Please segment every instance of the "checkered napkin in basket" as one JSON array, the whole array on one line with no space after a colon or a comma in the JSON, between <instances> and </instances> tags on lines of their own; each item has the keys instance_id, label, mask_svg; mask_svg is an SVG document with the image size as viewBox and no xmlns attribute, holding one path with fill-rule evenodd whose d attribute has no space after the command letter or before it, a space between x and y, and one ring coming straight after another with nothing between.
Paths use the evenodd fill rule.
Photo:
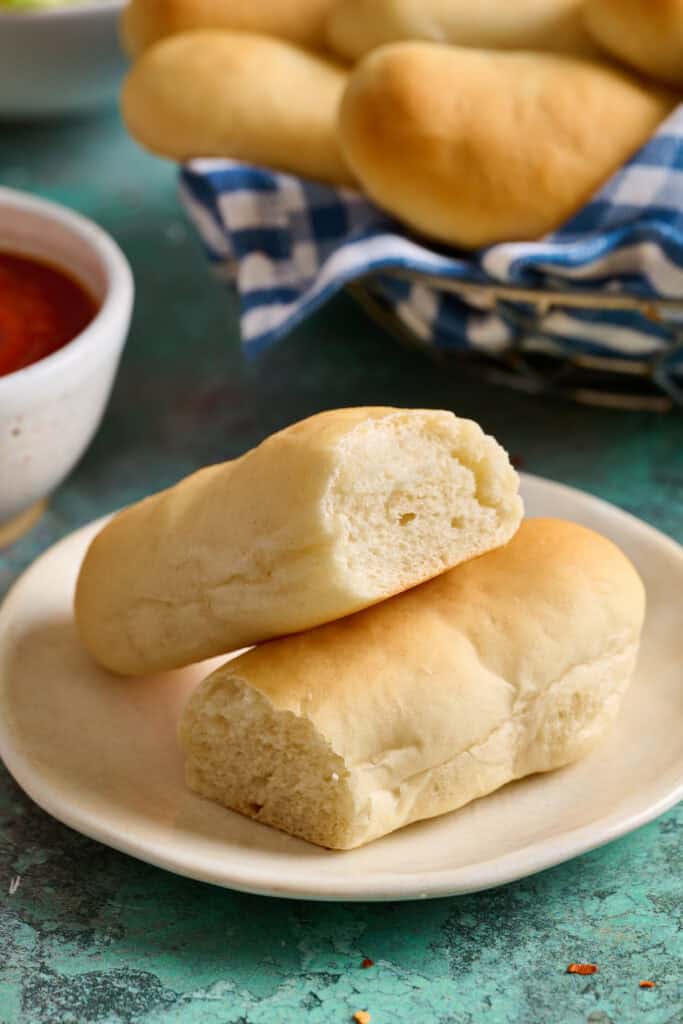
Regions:
<instances>
[{"instance_id":1,"label":"checkered napkin in basket","mask_svg":"<svg viewBox=\"0 0 683 1024\"><path fill-rule=\"evenodd\" d=\"M444 350L477 350L495 356L513 344L516 323L486 301L477 308L454 295L430 287L424 275L438 275L469 282L549 290L599 290L649 298L683 300L683 108L681 104L643 148L564 227L537 243L505 243L471 253L428 247L357 192L323 185L229 160L195 159L181 169L181 196L213 262L236 282L241 306L241 335L247 353L256 353L273 344L344 285L370 275L404 325L424 342ZM683 353L665 326L635 312L566 309L550 311L538 324L540 333L563 351L668 363L667 372L683 376ZM411 280L391 276L395 269L411 272Z\"/></svg>"}]
</instances>

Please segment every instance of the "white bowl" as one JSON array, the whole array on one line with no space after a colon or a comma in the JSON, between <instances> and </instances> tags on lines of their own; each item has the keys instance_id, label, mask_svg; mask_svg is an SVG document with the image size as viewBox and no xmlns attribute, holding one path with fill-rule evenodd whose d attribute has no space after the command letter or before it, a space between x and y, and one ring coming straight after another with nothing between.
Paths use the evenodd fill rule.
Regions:
<instances>
[{"instance_id":1,"label":"white bowl","mask_svg":"<svg viewBox=\"0 0 683 1024\"><path fill-rule=\"evenodd\" d=\"M11 533L9 523L46 496L67 476L90 442L100 422L112 388L119 360L128 332L133 301L133 279L129 265L116 243L93 222L56 204L17 191L0 187L0 249L41 258L71 272L90 292L98 303L98 312L88 326L67 345L30 366L0 378L0 526L6 537Z\"/></svg>"},{"instance_id":2,"label":"white bowl","mask_svg":"<svg viewBox=\"0 0 683 1024\"><path fill-rule=\"evenodd\" d=\"M18 118L52 116L87 112L114 101L117 95L125 65L118 37L118 21L126 0L91 0L85 3L68 4L53 9L17 12L0 9L0 116Z\"/></svg>"}]
</instances>

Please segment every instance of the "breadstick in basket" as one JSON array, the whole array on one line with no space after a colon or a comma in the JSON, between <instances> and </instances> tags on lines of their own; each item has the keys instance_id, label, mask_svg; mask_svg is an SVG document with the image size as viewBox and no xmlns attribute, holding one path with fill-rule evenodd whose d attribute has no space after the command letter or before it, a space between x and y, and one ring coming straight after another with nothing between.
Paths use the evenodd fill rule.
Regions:
<instances>
[{"instance_id":1,"label":"breadstick in basket","mask_svg":"<svg viewBox=\"0 0 683 1024\"><path fill-rule=\"evenodd\" d=\"M361 408L327 411L284 429L236 461L202 469L175 486L121 512L94 539L83 563L76 593L76 616L83 643L98 662L122 674L138 674L178 666L336 619L419 583L459 563L507 542L517 529L523 512L518 479L504 450L475 424L445 411Z\"/></svg>"},{"instance_id":2,"label":"breadstick in basket","mask_svg":"<svg viewBox=\"0 0 683 1024\"><path fill-rule=\"evenodd\" d=\"M596 49L584 27L581 16L582 0L454 0L342 0L331 9L327 27L327 37L330 48L345 59L355 61L379 46L390 42L418 40L503 50L526 49L585 55L595 53Z\"/></svg>"},{"instance_id":3,"label":"breadstick in basket","mask_svg":"<svg viewBox=\"0 0 683 1024\"><path fill-rule=\"evenodd\" d=\"M507 545L459 567L422 586L340 622L263 645L218 669L192 694L179 727L189 786L196 792L262 822L329 848L350 849L416 821L457 809L519 777L568 765L602 743L616 718L634 668L645 607L644 588L633 566L610 541L580 526L557 520L529 519Z\"/></svg>"},{"instance_id":4,"label":"breadstick in basket","mask_svg":"<svg viewBox=\"0 0 683 1024\"><path fill-rule=\"evenodd\" d=\"M533 53L502 53L416 42L392 44L373 52L353 71L340 111L340 136L345 157L365 191L380 205L426 236L469 249L505 241L535 240L563 224L645 142L676 102L675 95L614 68L573 58Z\"/></svg>"},{"instance_id":5,"label":"breadstick in basket","mask_svg":"<svg viewBox=\"0 0 683 1024\"><path fill-rule=\"evenodd\" d=\"M336 123L339 103L348 76L338 65L279 40L261 35L206 30L180 34L158 42L143 55L128 75L122 94L122 113L129 131L140 144L157 154L177 160L199 157L228 157L335 184L346 184L352 180L339 148Z\"/></svg>"},{"instance_id":6,"label":"breadstick in basket","mask_svg":"<svg viewBox=\"0 0 683 1024\"><path fill-rule=\"evenodd\" d=\"M337 0L131 0L121 16L121 32L125 48L131 56L137 56L159 39L189 30L210 29L235 30L268 34L317 51L324 47L324 30L326 18Z\"/></svg>"},{"instance_id":7,"label":"breadstick in basket","mask_svg":"<svg viewBox=\"0 0 683 1024\"><path fill-rule=\"evenodd\" d=\"M678 88L683 88L683 0L588 0L585 6L585 23L594 40L612 55L644 73Z\"/></svg>"}]
</instances>

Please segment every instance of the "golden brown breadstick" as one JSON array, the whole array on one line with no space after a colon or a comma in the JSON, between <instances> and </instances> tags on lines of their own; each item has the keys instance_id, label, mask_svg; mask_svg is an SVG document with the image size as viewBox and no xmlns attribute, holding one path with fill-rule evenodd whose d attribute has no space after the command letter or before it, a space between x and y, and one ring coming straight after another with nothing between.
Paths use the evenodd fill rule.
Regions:
<instances>
[{"instance_id":1,"label":"golden brown breadstick","mask_svg":"<svg viewBox=\"0 0 683 1024\"><path fill-rule=\"evenodd\" d=\"M229 157L336 184L352 181L341 154L336 129L338 106L347 78L345 71L334 64L290 44L267 36L206 30L176 35L153 45L134 66L125 83L122 96L122 111L127 127L136 140L155 153L177 160L206 156Z\"/></svg>"},{"instance_id":2,"label":"golden brown breadstick","mask_svg":"<svg viewBox=\"0 0 683 1024\"><path fill-rule=\"evenodd\" d=\"M326 19L337 0L131 0L122 15L121 29L124 46L130 55L137 56L156 41L167 36L190 30L205 29L219 29L255 32L275 36L312 49L322 49L324 45L324 28Z\"/></svg>"},{"instance_id":3,"label":"golden brown breadstick","mask_svg":"<svg viewBox=\"0 0 683 1024\"><path fill-rule=\"evenodd\" d=\"M587 0L584 13L587 29L593 37L608 53L656 79L683 88L683 0Z\"/></svg>"},{"instance_id":4,"label":"golden brown breadstick","mask_svg":"<svg viewBox=\"0 0 683 1024\"><path fill-rule=\"evenodd\" d=\"M219 668L191 695L178 732L186 757L186 778L191 789L243 814L326 847L355 848L407 824L456 809L523 775L556 769L585 755L603 741L616 719L634 669L645 609L645 590L633 566L611 541L577 524L550 519L526 519L509 543L403 594L342 621L262 645Z\"/></svg>"},{"instance_id":5,"label":"golden brown breadstick","mask_svg":"<svg viewBox=\"0 0 683 1024\"><path fill-rule=\"evenodd\" d=\"M533 53L498 53L416 42L387 45L368 56L353 73L340 110L340 139L348 163L366 192L379 204L425 235L470 249L508 240L533 240L554 229L578 210L610 175L643 144L676 102L676 96L614 68L573 58Z\"/></svg>"},{"instance_id":6,"label":"golden brown breadstick","mask_svg":"<svg viewBox=\"0 0 683 1024\"><path fill-rule=\"evenodd\" d=\"M592 55L597 51L582 23L581 10L584 0L340 0L329 13L327 37L331 49L346 60L355 61L379 46L392 42L418 40L472 47L504 50L527 49L581 55Z\"/></svg>"}]
</instances>

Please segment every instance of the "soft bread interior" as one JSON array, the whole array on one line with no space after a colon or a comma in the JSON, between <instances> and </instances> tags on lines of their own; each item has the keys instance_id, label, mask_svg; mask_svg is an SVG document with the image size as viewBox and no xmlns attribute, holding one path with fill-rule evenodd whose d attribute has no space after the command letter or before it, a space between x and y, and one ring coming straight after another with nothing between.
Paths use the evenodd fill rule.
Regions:
<instances>
[{"instance_id":1,"label":"soft bread interior","mask_svg":"<svg viewBox=\"0 0 683 1024\"><path fill-rule=\"evenodd\" d=\"M371 596L399 592L417 579L426 580L456 564L506 542L516 530L522 514L522 502L517 494L518 478L503 449L474 422L426 414L421 422L400 414L360 424L338 443L335 469L323 500L323 514L331 533L338 535L337 561L350 586Z\"/></svg>"},{"instance_id":2,"label":"soft bread interior","mask_svg":"<svg viewBox=\"0 0 683 1024\"><path fill-rule=\"evenodd\" d=\"M324 846L352 845L351 827L355 821L354 805L343 760L307 719L288 710L276 710L266 697L238 677L213 675L195 693L181 722L180 740L188 755L186 770L187 784L195 791L245 815Z\"/></svg>"}]
</instances>

